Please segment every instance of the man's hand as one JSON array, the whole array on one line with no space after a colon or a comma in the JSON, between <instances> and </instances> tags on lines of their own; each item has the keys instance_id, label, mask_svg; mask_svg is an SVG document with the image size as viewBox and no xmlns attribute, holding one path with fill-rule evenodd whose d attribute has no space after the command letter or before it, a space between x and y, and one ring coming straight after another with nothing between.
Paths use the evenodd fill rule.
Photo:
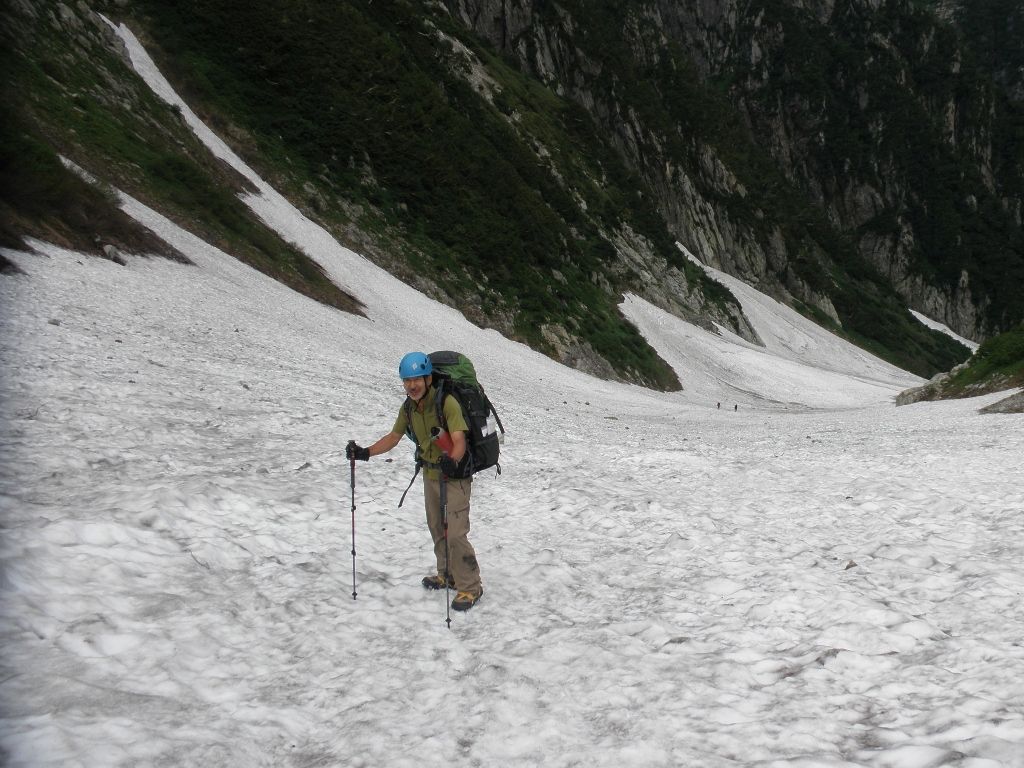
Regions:
<instances>
[{"instance_id":1,"label":"man's hand","mask_svg":"<svg viewBox=\"0 0 1024 768\"><path fill-rule=\"evenodd\" d=\"M443 455L439 461L439 465L442 472L446 477L450 477L456 474L458 470L458 463L448 455Z\"/></svg>"},{"instance_id":2,"label":"man's hand","mask_svg":"<svg viewBox=\"0 0 1024 768\"><path fill-rule=\"evenodd\" d=\"M351 461L352 460L368 461L370 457L369 450L366 448L361 447L353 441L350 441L346 447L346 458Z\"/></svg>"}]
</instances>

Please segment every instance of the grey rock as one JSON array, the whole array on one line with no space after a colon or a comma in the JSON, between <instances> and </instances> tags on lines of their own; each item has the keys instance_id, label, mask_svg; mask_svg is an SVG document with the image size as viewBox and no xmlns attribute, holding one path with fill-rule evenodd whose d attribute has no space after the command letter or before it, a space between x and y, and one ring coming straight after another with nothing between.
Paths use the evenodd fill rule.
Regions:
<instances>
[{"instance_id":1,"label":"grey rock","mask_svg":"<svg viewBox=\"0 0 1024 768\"><path fill-rule=\"evenodd\" d=\"M105 258L120 265L125 266L127 263L124 257L116 247L110 244L106 244L102 246L102 253Z\"/></svg>"},{"instance_id":2,"label":"grey rock","mask_svg":"<svg viewBox=\"0 0 1024 768\"><path fill-rule=\"evenodd\" d=\"M1024 389L1012 395L986 407L979 409L979 412L985 414L1011 414L1024 413Z\"/></svg>"}]
</instances>

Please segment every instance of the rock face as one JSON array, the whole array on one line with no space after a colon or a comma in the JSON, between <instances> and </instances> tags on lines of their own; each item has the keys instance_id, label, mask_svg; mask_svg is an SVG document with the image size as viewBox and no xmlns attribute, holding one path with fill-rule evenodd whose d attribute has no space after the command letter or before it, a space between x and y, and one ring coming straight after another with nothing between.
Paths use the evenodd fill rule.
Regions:
<instances>
[{"instance_id":1,"label":"rock face","mask_svg":"<svg viewBox=\"0 0 1024 768\"><path fill-rule=\"evenodd\" d=\"M907 405L919 402L943 399L945 385L958 373L967 367L963 364L953 368L950 372L936 374L926 385L905 390L899 393L894 401L897 406Z\"/></svg>"},{"instance_id":2,"label":"rock face","mask_svg":"<svg viewBox=\"0 0 1024 768\"><path fill-rule=\"evenodd\" d=\"M979 410L980 413L993 414L991 413L1012 414L1017 414L1024 413L1024 389L1011 396Z\"/></svg>"},{"instance_id":3,"label":"rock face","mask_svg":"<svg viewBox=\"0 0 1024 768\"><path fill-rule=\"evenodd\" d=\"M980 381L964 386L958 386L954 381L955 376L969 366L968 362L955 367L947 373L936 374L926 385L905 390L897 395L895 405L900 406L919 402L972 397L1012 389L1020 385L1021 376L1011 377L1004 374L998 374L987 377ZM1024 393L1018 392L1018 394L980 410L986 413L1007 413L1022 412L1014 409L1020 407Z\"/></svg>"},{"instance_id":4,"label":"rock face","mask_svg":"<svg viewBox=\"0 0 1024 768\"><path fill-rule=\"evenodd\" d=\"M537 10L540 4L527 0L448 0L449 11L503 53L514 56L522 67L553 87L560 94L583 106L651 189L670 231L701 261L778 294L793 295L817 305L834 318L835 312L827 298L817 295L793 275L786 288L774 275L787 269L787 253L780 232L757 237L748 223L723 215L718 209L721 198L746 198L747 192L713 147L692 141L685 147L686 157L667 149L666 142L679 137L656 134L634 108L616 98L617 88L629 88L627 83L607 85L602 78L608 74L600 59L584 51L574 39L584 25L563 8L552 14ZM720 3L704 3L705 9L689 9L670 3L644 7L645 22L625 31L634 55L641 62L656 63L664 46L671 42L693 49L695 29L706 29L694 56L705 62L718 49L717 34L709 25L720 24L734 11L720 7Z\"/></svg>"},{"instance_id":5,"label":"rock face","mask_svg":"<svg viewBox=\"0 0 1024 768\"><path fill-rule=\"evenodd\" d=\"M563 96L568 94L562 80L578 83L571 96L604 123L617 148L628 157L641 157L653 136L637 113L612 101L605 101L588 85L589 78L600 74L601 65L581 55L569 36L576 27L571 15L561 15L568 27L548 26L528 3L456 5L450 8L479 35L517 51L534 72ZM699 286L692 285L684 271L668 263L652 242L624 223L617 230L602 232L615 249L616 259L607 265L608 273L592 275L592 280L614 294L610 282L619 279L638 295L667 312L713 331L717 325L729 328L752 343L762 343L742 311L733 301L717 303L708 299ZM689 231L698 244L708 244L697 252L703 263L721 266L720 254L731 253L732 234L716 232L720 224L710 203L698 193L680 168L670 169L664 175L646 174L648 185L665 190L655 195L660 210L679 225L669 227L669 232ZM605 378L619 378L609 364L571 330L560 324L549 324L541 331L555 358L568 365ZM454 38L444 36L445 43L459 49L466 79L477 93L492 101L499 87L473 52ZM724 192L741 186L711 151L701 159L709 174ZM475 322L494 325L494 318L474 317ZM665 178L676 178L681 185L666 185ZM530 41L535 34L542 43L535 48ZM749 270L744 274L753 281L755 273ZM543 156L545 152L542 146L536 151ZM721 225L732 226L727 219Z\"/></svg>"},{"instance_id":6,"label":"rock face","mask_svg":"<svg viewBox=\"0 0 1024 768\"><path fill-rule=\"evenodd\" d=\"M839 320L826 284L813 279L817 266L830 263L824 248L775 224L777 218L761 209L762 197L746 188L728 148L689 125L680 125L680 111L667 113L676 124L655 126L628 93L637 86L622 79L622 71L650 73L690 66L704 85L728 82L727 99L788 182L886 278L908 306L944 323L966 338L977 340L1002 329L990 310L991 290L949 253L961 240L942 240L943 206L954 205L966 221L983 207L1008 228L1021 226L1020 158L995 160L995 90L967 95L943 84L954 81L964 59L955 27L959 4L952 1L929 13L906 1L853 0L847 3L787 1L746 16L750 4L736 0L644 0L623 13L619 35L626 48L603 51L590 13L575 13L576 3L551 4L537 0L443 0L450 14L557 91L584 107L650 189L671 232L702 260L785 300L797 300ZM968 168L973 191L957 201L933 195L906 145L921 139L912 123L927 119L936 135L927 137L929 157L949 158L949 168ZM1024 93L1022 73L1007 65L1001 85L1006 94ZM627 67L616 69L607 63L607 53L629 58ZM906 105L907 115L889 115L894 103ZM658 93L664 103L674 96Z\"/></svg>"},{"instance_id":7,"label":"rock face","mask_svg":"<svg viewBox=\"0 0 1024 768\"><path fill-rule=\"evenodd\" d=\"M949 372L933 376L931 380L923 386L905 389L896 396L896 406L908 406L912 403L928 400L940 400L946 397L952 397L957 395L946 394L946 386L954 376L965 369L968 365L964 364L955 367Z\"/></svg>"}]
</instances>

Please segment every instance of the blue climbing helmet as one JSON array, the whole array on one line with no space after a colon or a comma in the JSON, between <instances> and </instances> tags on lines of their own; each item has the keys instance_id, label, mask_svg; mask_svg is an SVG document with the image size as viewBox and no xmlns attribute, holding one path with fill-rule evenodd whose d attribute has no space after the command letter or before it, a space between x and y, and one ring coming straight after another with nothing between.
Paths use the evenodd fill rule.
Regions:
<instances>
[{"instance_id":1,"label":"blue climbing helmet","mask_svg":"<svg viewBox=\"0 0 1024 768\"><path fill-rule=\"evenodd\" d=\"M399 372L400 378L404 379L413 378L431 375L432 371L432 365L430 359L425 353L419 352L410 352L403 356L399 365Z\"/></svg>"}]
</instances>

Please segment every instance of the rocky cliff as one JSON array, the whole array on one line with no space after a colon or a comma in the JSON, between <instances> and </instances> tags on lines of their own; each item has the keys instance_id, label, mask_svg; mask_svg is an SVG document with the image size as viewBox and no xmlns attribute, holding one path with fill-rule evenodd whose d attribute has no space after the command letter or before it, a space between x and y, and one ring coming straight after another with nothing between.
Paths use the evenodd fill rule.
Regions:
<instances>
[{"instance_id":1,"label":"rocky cliff","mask_svg":"<svg viewBox=\"0 0 1024 768\"><path fill-rule=\"evenodd\" d=\"M424 5L406 0L355 0L306 4L269 0L252 7L229 2L167 4L154 0L101 0L66 3L20 0L0 10L5 102L17 119L4 144L7 155L62 154L105 183L122 188L299 290L329 296L315 265L265 231L236 199L244 184L206 156L175 112L145 94L96 14L131 25L193 108L254 167L337 237L426 293L461 310L470 318L585 371L661 388L678 387L678 378L617 309L624 291L637 293L668 311L709 328L719 324L757 341L732 295L682 256L676 241L700 258L779 297L836 332L914 373L929 376L965 359L966 349L910 317L908 304L976 339L1024 315L1021 156L1020 81L1015 37L977 19L995 20L1000 0L979 0L966 24L960 6L897 2L804 4L790 0L712 1L452 0ZM0 234L28 230L25 187L5 186L0 201ZM93 243L100 234L83 224L78 235ZM42 190L35 208L53 207Z\"/></svg>"},{"instance_id":2,"label":"rocky cliff","mask_svg":"<svg viewBox=\"0 0 1024 768\"><path fill-rule=\"evenodd\" d=\"M613 3L547 2L543 0L445 0L451 14L540 79L584 107L614 140L623 157L642 175L672 233L705 261L789 299L811 304L838 321L834 286L817 278L836 260L835 249L779 214L780 208L804 206L836 230L860 259L881 272L909 306L942 321L965 337L979 340L1016 322L1023 310L1004 282L1023 279L1021 229L1023 144L1019 118L1024 106L1020 58L1020 8L1008 3L938 4L930 11L919 3L864 0L824 3L648 0L617 9ZM747 141L770 156L771 173L759 168ZM735 112L743 126L730 126L716 95ZM696 110L715 113L710 128ZM992 56L993 46L1008 55Z\"/></svg>"}]
</instances>

